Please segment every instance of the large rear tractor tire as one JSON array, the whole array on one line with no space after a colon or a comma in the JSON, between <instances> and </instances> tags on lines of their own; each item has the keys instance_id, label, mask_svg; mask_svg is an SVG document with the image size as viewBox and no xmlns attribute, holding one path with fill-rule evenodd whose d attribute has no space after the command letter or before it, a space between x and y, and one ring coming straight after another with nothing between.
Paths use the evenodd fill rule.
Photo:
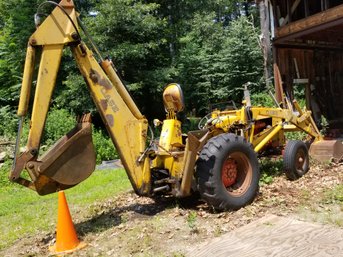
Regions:
<instances>
[{"instance_id":1,"label":"large rear tractor tire","mask_svg":"<svg viewBox=\"0 0 343 257\"><path fill-rule=\"evenodd\" d=\"M199 156L196 167L196 177L198 189L202 198L217 210L236 210L252 202L254 199L259 189L259 179L260 177L259 166L256 154L249 143L242 137L232 134L221 134L209 140L204 147Z\"/></svg>"},{"instance_id":2,"label":"large rear tractor tire","mask_svg":"<svg viewBox=\"0 0 343 257\"><path fill-rule=\"evenodd\" d=\"M284 163L284 170L286 175L288 179L293 180L295 180L301 177L308 172L309 168L309 158L308 149L305 143L299 140L290 140L286 145L283 158L284 158L283 165Z\"/></svg>"}]
</instances>

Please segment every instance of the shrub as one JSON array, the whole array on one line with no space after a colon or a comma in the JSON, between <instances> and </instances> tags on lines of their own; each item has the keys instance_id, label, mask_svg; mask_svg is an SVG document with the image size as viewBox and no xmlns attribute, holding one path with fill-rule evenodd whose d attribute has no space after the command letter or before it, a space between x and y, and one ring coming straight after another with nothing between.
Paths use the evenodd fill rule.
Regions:
<instances>
[{"instance_id":1,"label":"shrub","mask_svg":"<svg viewBox=\"0 0 343 257\"><path fill-rule=\"evenodd\" d=\"M112 140L100 130L93 130L93 142L96 150L97 158L97 163L101 163L101 161L113 160L114 159L118 158L118 155L116 150L114 147Z\"/></svg>"},{"instance_id":2,"label":"shrub","mask_svg":"<svg viewBox=\"0 0 343 257\"><path fill-rule=\"evenodd\" d=\"M45 127L44 134L42 140L42 144L49 146L53 144L60 138L70 131L76 124L76 120L75 119L67 110L63 109L52 108L48 114L47 121Z\"/></svg>"},{"instance_id":3,"label":"shrub","mask_svg":"<svg viewBox=\"0 0 343 257\"><path fill-rule=\"evenodd\" d=\"M42 147L41 148L42 150L46 150L52 145L60 138L70 131L76 124L76 120L71 113L64 109L53 108L49 111L43 135L41 143ZM111 160L119 157L110 138L100 130L93 129L93 140L95 148L97 155L97 164L104 160ZM14 139L16 134L17 126L17 119L14 113L10 112L9 107L5 106L0 108L0 118L3 120L0 124L0 137L8 139ZM26 120L23 125L22 140L22 146L27 143L25 142L28 137L29 127L29 120ZM7 164L3 166L7 169Z\"/></svg>"},{"instance_id":4,"label":"shrub","mask_svg":"<svg viewBox=\"0 0 343 257\"><path fill-rule=\"evenodd\" d=\"M253 107L254 106L271 107L275 107L276 105L273 100L271 96L270 95L266 93L261 92L259 93L255 93L251 95L251 99Z\"/></svg>"},{"instance_id":5,"label":"shrub","mask_svg":"<svg viewBox=\"0 0 343 257\"><path fill-rule=\"evenodd\" d=\"M300 140L302 141L306 139L307 135L305 132L301 131L293 131L291 132L286 132L285 135L286 139L289 140Z\"/></svg>"},{"instance_id":6,"label":"shrub","mask_svg":"<svg viewBox=\"0 0 343 257\"><path fill-rule=\"evenodd\" d=\"M10 160L6 160L4 163L0 163L0 187L4 187L10 185L11 183L8 178L9 172L11 168L12 162Z\"/></svg>"},{"instance_id":7,"label":"shrub","mask_svg":"<svg viewBox=\"0 0 343 257\"><path fill-rule=\"evenodd\" d=\"M68 131L74 127L76 123L75 119L67 110L63 109L55 109L50 110L48 117L45 129L45 134L42 142L48 146L52 145L54 143L61 137L65 135ZM111 139L105 134L101 130L97 130L93 128L93 141L95 148L97 156L97 164L104 160L111 160L117 158L118 156Z\"/></svg>"},{"instance_id":8,"label":"shrub","mask_svg":"<svg viewBox=\"0 0 343 257\"><path fill-rule=\"evenodd\" d=\"M42 147L40 148L45 151L59 139L70 131L76 124L76 120L70 112L65 109L53 108L49 111L41 143ZM103 160L109 160L117 158L118 156L111 139L100 130L93 129L93 140L95 148L97 155L97 162L99 163ZM28 138L29 122L26 120L23 129L22 137L23 141ZM22 142L23 146L26 142Z\"/></svg>"},{"instance_id":9,"label":"shrub","mask_svg":"<svg viewBox=\"0 0 343 257\"><path fill-rule=\"evenodd\" d=\"M6 105L8 106L0 107L0 121L1 119L0 126L0 136L3 137L12 139L16 137L15 136L17 128L17 124L18 120L14 112L14 111L11 110L10 106Z\"/></svg>"}]
</instances>

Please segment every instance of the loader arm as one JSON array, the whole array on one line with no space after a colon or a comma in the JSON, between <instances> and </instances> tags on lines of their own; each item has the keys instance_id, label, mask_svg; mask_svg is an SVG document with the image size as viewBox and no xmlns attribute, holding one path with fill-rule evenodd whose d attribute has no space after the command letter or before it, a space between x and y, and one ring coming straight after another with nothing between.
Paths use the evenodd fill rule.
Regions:
<instances>
[{"instance_id":1,"label":"loader arm","mask_svg":"<svg viewBox=\"0 0 343 257\"><path fill-rule=\"evenodd\" d=\"M40 144L63 51L65 47L69 46L74 56L80 71L85 80L94 102L103 120L113 142L119 154L135 192L140 195L148 194L151 186L149 160L142 155L146 147L148 122L140 112L116 73L111 61L101 59L100 63L94 58L94 54L81 40L78 30L78 23L77 14L72 0L62 0L59 4L37 29L29 39L18 112L21 122L27 114L34 68L36 51L41 51L41 56L32 110L29 134L25 152L20 155L15 154L15 160L9 177L13 181L35 190L42 195L51 193L74 186L88 177L93 171L95 167L95 158L91 135L91 128L89 115L82 117L76 127L64 137L57 142L47 153L40 157L39 152ZM28 171L31 180L23 178L20 173L24 170ZM19 146L21 128L19 126L16 150Z\"/></svg>"}]
</instances>

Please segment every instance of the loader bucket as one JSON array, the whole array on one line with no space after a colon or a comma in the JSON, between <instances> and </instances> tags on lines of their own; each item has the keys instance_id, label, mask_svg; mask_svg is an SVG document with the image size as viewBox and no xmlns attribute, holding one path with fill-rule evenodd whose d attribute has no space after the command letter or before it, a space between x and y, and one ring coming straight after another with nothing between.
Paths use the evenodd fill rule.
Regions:
<instances>
[{"instance_id":1,"label":"loader bucket","mask_svg":"<svg viewBox=\"0 0 343 257\"><path fill-rule=\"evenodd\" d=\"M323 140L312 144L310 148L310 156L316 160L322 162L330 161L339 162L343 160L343 139L337 139L335 140Z\"/></svg>"},{"instance_id":2,"label":"loader bucket","mask_svg":"<svg viewBox=\"0 0 343 257\"><path fill-rule=\"evenodd\" d=\"M34 189L41 195L47 194L72 187L89 177L94 170L96 162L94 146L92 142L91 123L89 122L85 122L81 123L78 123L77 126L59 140L40 158L36 161L29 162L27 167L30 167L30 163L33 168L28 170L34 182Z\"/></svg>"}]
</instances>

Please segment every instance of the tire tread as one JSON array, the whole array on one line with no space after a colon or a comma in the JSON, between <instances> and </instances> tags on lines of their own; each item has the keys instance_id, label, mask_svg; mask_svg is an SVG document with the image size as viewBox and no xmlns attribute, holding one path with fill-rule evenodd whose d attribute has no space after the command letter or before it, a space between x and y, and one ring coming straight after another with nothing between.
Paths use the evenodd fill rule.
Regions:
<instances>
[{"instance_id":1,"label":"tire tread","mask_svg":"<svg viewBox=\"0 0 343 257\"><path fill-rule=\"evenodd\" d=\"M228 134L222 134L215 137L209 140L205 145L200 153L197 163L196 176L198 184L198 189L202 197L207 203L213 207L218 210L224 210L228 209L235 210L240 208L252 202L257 194L259 189L258 185L259 175L259 169L256 154L253 150L251 144L246 142L246 140L242 137L230 133ZM215 160L219 154L224 150L222 149L230 145L240 145L248 148L249 153L253 156L251 161L252 161L256 164L257 180L252 182L253 192L249 193L253 196L248 199L242 199L241 203L231 203L227 200L223 200L222 192L218 189L219 185L218 186L215 180L216 172L214 168L215 164Z\"/></svg>"}]
</instances>

